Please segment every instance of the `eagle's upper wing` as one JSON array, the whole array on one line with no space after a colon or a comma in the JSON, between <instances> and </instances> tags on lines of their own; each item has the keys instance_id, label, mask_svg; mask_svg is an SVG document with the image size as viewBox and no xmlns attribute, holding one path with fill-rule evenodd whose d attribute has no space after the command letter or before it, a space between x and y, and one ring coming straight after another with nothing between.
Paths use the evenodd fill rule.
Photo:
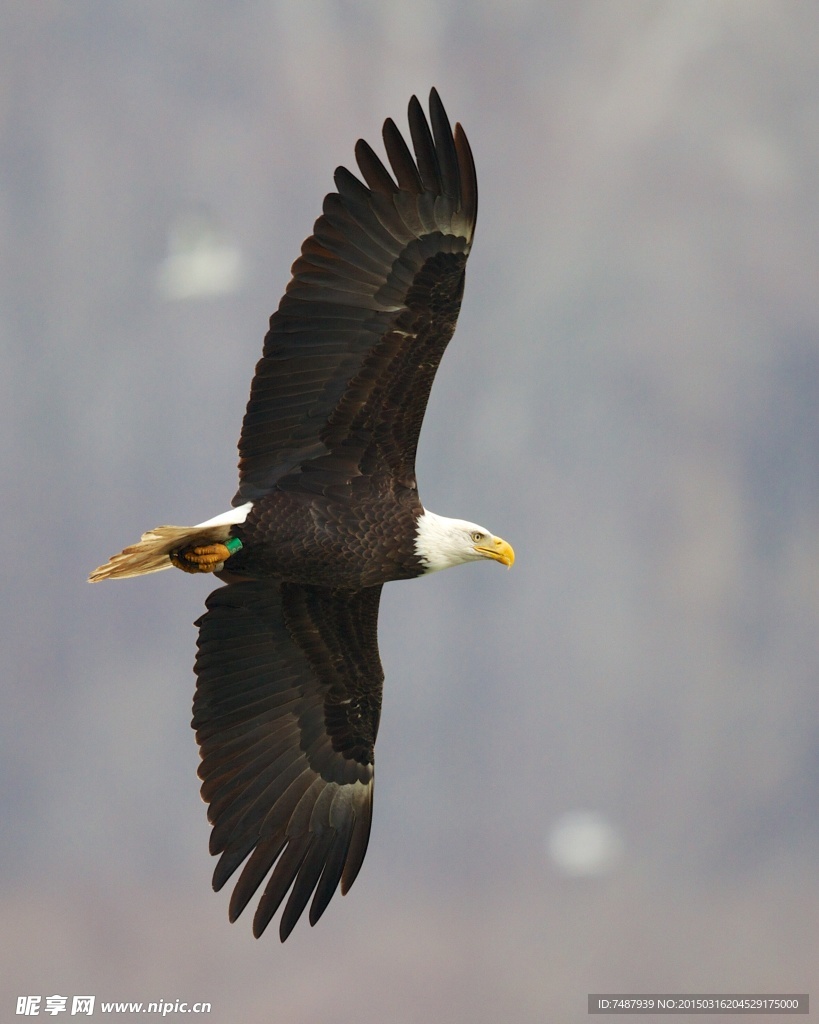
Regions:
<instances>
[{"instance_id":1,"label":"eagle's upper wing","mask_svg":"<svg viewBox=\"0 0 819 1024\"><path fill-rule=\"evenodd\" d=\"M323 211L292 269L293 276L271 322L252 385L240 439L240 486L235 505L257 498L288 473L299 473L304 466L348 479L361 473L386 472L413 487L417 439L435 372L455 327L463 289L464 269L477 217L477 184L470 146L459 124L453 132L436 90L431 91L429 124L416 97L409 103L409 124L415 159L392 120L386 120L382 134L394 179L367 143L360 139L355 154L365 184L342 166L335 173L337 191L326 196Z\"/></svg>"},{"instance_id":2,"label":"eagle's upper wing","mask_svg":"<svg viewBox=\"0 0 819 1024\"><path fill-rule=\"evenodd\" d=\"M242 581L215 590L207 600L207 612L200 618L193 722L202 758L199 774L212 825L210 852L221 855L214 874L213 885L218 891L249 854L230 900L230 920L237 918L273 866L255 914L253 931L260 935L293 885L279 924L282 941L287 937L311 897L310 924L317 922L340 882L343 893L350 888L362 864L370 832L373 784L373 749L379 721L383 677L376 640L380 587L352 592L266 581Z\"/></svg>"}]
</instances>

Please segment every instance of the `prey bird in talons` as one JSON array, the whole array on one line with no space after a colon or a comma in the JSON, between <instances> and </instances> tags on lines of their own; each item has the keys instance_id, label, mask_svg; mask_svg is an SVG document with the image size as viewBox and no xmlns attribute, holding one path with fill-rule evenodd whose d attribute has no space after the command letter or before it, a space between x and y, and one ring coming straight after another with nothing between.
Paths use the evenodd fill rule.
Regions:
<instances>
[{"instance_id":1,"label":"prey bird in talons","mask_svg":"<svg viewBox=\"0 0 819 1024\"><path fill-rule=\"evenodd\" d=\"M136 576L175 566L188 572L212 572L224 583L208 597L199 628L193 722L201 754L201 790L212 826L210 853L219 856L212 884L219 890L242 865L229 905L233 921L265 882L252 927L260 936L289 892L280 920L280 939L285 940L308 903L311 925L321 916L337 888L347 892L361 868L371 828L374 752L381 705L383 674L377 644L377 618L382 584L486 558L511 567L515 554L508 543L476 523L436 515L421 505L415 475L416 446L433 379L457 320L477 214L477 183L471 150L460 124L453 131L437 92L431 90L428 119L415 96L409 103L410 148L391 119L384 123L383 138L390 170L363 139L354 148L361 178L340 166L311 236L305 241L270 327L252 384L239 442L239 489L230 511L192 527L156 527L90 575L91 582Z\"/></svg>"}]
</instances>

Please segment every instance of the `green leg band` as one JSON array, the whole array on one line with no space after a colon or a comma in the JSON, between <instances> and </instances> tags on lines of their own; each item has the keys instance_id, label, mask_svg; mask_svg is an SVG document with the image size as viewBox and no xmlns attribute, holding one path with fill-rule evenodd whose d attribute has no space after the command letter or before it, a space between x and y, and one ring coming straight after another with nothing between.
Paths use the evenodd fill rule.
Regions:
<instances>
[{"instance_id":1,"label":"green leg band","mask_svg":"<svg viewBox=\"0 0 819 1024\"><path fill-rule=\"evenodd\" d=\"M225 544L231 556L243 548L242 542L239 538L233 537L224 542Z\"/></svg>"}]
</instances>

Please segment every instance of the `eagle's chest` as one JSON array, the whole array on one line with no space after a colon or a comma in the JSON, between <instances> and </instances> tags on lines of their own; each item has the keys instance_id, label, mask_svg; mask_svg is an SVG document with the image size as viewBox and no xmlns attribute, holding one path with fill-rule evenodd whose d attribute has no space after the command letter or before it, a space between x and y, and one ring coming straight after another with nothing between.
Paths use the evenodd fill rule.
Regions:
<instances>
[{"instance_id":1,"label":"eagle's chest","mask_svg":"<svg viewBox=\"0 0 819 1024\"><path fill-rule=\"evenodd\" d=\"M235 531L245 544L243 550L231 560L231 570L254 578L275 578L308 584L356 589L420 575L423 569L415 550L416 524L421 505L412 495L399 498L390 493L307 495L301 492L275 491L255 502L244 524Z\"/></svg>"}]
</instances>

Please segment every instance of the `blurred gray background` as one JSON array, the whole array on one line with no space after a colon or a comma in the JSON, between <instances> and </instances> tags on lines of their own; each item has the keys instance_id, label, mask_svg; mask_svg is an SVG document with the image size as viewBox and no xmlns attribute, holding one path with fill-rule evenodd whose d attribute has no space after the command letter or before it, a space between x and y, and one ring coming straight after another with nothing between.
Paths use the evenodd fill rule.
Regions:
<instances>
[{"instance_id":1,"label":"blurred gray background","mask_svg":"<svg viewBox=\"0 0 819 1024\"><path fill-rule=\"evenodd\" d=\"M248 2L3 2L0 6L0 318L4 537L0 1016L9 1020L17 995L94 994L100 999L211 1001L213 1022L585 1021L588 992L810 992L819 999L819 718L817 711L819 608L819 7L789 0L532 0ZM435 86L469 135L479 170L481 212L459 327L437 379L420 444L421 497L434 511L480 521L515 544L516 567L477 566L385 589L380 635L387 680L379 744L374 831L362 875L313 930L302 921L284 947L274 929L255 942L248 915L229 926L226 891L214 896L190 715L196 619L213 581L176 573L90 587L86 573L153 524L198 522L227 509L236 486L236 437L266 324L339 163L350 165L359 135L377 145L386 115L405 128L407 98Z\"/></svg>"}]
</instances>

